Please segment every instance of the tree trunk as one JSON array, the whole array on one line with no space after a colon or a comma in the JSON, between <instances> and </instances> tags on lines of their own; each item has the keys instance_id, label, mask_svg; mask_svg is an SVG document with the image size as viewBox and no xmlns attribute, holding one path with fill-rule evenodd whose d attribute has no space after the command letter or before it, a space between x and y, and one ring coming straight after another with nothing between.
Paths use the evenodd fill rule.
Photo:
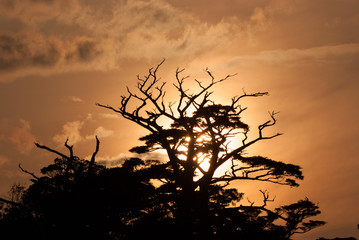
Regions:
<instances>
[{"instance_id":1,"label":"tree trunk","mask_svg":"<svg viewBox=\"0 0 359 240\"><path fill-rule=\"evenodd\" d=\"M200 189L198 197L197 215L198 219L198 227L199 239L202 240L207 240L211 239L211 221L209 207L209 188L208 184L204 184L200 186Z\"/></svg>"},{"instance_id":2,"label":"tree trunk","mask_svg":"<svg viewBox=\"0 0 359 240\"><path fill-rule=\"evenodd\" d=\"M187 181L183 183L182 190L179 197L178 202L178 209L176 218L177 226L177 234L176 238L184 240L185 239L191 240L194 239L194 230L193 225L195 218L195 211L194 207L195 199L195 194L193 185L193 181Z\"/></svg>"}]
</instances>

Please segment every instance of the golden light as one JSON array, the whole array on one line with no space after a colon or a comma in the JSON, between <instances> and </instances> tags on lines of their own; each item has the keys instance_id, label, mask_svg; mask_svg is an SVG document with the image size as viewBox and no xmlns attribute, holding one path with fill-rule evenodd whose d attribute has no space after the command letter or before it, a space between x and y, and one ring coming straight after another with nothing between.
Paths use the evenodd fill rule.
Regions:
<instances>
[{"instance_id":1,"label":"golden light","mask_svg":"<svg viewBox=\"0 0 359 240\"><path fill-rule=\"evenodd\" d=\"M198 164L199 168L197 168L195 172L196 174L195 179L198 179L204 175L201 171L205 171L206 173L209 169L211 165L210 161L211 157L211 153L198 152L194 158L194 161ZM180 152L183 152L177 157L183 161L187 161L188 146L190 139L189 137L186 137L182 144L176 149ZM217 169L215 173L216 177L222 175L229 169L230 165L230 163L225 163ZM212 140L209 136L203 135L196 139L196 143L200 145L203 144L210 142ZM230 141L234 139L228 139L225 144L229 146L231 145L235 146L235 145L240 143L240 140L233 141L233 143ZM226 153L222 152L224 153L220 153L219 158L220 156Z\"/></svg>"}]
</instances>

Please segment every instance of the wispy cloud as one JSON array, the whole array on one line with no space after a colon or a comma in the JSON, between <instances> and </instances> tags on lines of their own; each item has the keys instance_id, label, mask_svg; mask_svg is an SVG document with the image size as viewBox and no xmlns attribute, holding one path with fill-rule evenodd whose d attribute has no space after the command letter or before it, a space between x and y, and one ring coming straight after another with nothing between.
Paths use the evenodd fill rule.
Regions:
<instances>
[{"instance_id":1,"label":"wispy cloud","mask_svg":"<svg viewBox=\"0 0 359 240\"><path fill-rule=\"evenodd\" d=\"M56 134L53 138L54 141L60 144L64 143L67 140L65 139L69 139L69 143L71 144L75 144L83 140L82 135L81 137L80 131L82 128L84 124L84 121L71 121L73 122L68 122L63 125L62 132L58 134Z\"/></svg>"},{"instance_id":2,"label":"wispy cloud","mask_svg":"<svg viewBox=\"0 0 359 240\"><path fill-rule=\"evenodd\" d=\"M81 97L73 96L67 96L63 99L66 101L74 102L75 103L79 103L83 102L83 99L79 98Z\"/></svg>"},{"instance_id":3,"label":"wispy cloud","mask_svg":"<svg viewBox=\"0 0 359 240\"><path fill-rule=\"evenodd\" d=\"M120 153L119 155L110 157L101 157L101 156L97 158L96 162L102 165L104 165L108 167L116 167L121 166L124 162L125 161L131 158L139 158L143 160L154 160L165 161L168 159L166 154L158 152L153 152L151 153L140 154L132 153ZM90 159L90 156L86 157Z\"/></svg>"},{"instance_id":4,"label":"wispy cloud","mask_svg":"<svg viewBox=\"0 0 359 240\"><path fill-rule=\"evenodd\" d=\"M28 154L34 147L34 142L36 141L35 136L31 133L31 129L30 124L29 122L23 119L19 119L19 125L15 127L12 131L10 136L9 137L10 142L12 142L20 153L24 154Z\"/></svg>"},{"instance_id":5,"label":"wispy cloud","mask_svg":"<svg viewBox=\"0 0 359 240\"><path fill-rule=\"evenodd\" d=\"M92 135L88 135L84 138L87 140L91 140L95 138L97 136L99 138L105 138L113 135L114 133L114 131L109 129L104 128L103 126L99 126L99 127L95 129L94 133Z\"/></svg>"},{"instance_id":6,"label":"wispy cloud","mask_svg":"<svg viewBox=\"0 0 359 240\"><path fill-rule=\"evenodd\" d=\"M0 71L4 77L0 77L0 81L5 81L10 77L22 76L28 74L39 74L46 75L54 72L70 71L79 68L84 67L89 63L101 56L103 51L97 42L97 40L82 36L76 37L69 40L59 38L61 37L49 36L38 32L26 30L15 34L4 33L0 34Z\"/></svg>"},{"instance_id":7,"label":"wispy cloud","mask_svg":"<svg viewBox=\"0 0 359 240\"><path fill-rule=\"evenodd\" d=\"M97 127L92 134L85 135L82 131L83 127L91 120L93 120L91 114L90 114L83 120L79 120L67 122L62 126L62 130L61 133L56 134L52 139L59 144L62 144L68 139L69 144L73 145L74 144L79 143L84 141L93 140L96 136L100 138L104 138L112 136L114 133L114 131L106 128L102 126Z\"/></svg>"},{"instance_id":8,"label":"wispy cloud","mask_svg":"<svg viewBox=\"0 0 359 240\"><path fill-rule=\"evenodd\" d=\"M98 115L102 118L109 119L121 119L120 115L119 114L109 113L102 113Z\"/></svg>"},{"instance_id":9,"label":"wispy cloud","mask_svg":"<svg viewBox=\"0 0 359 240\"><path fill-rule=\"evenodd\" d=\"M260 64L279 65L302 65L300 64L326 63L337 60L339 58L346 58L359 55L359 43L349 44L333 45L302 49L294 48L296 49L281 49L269 51L264 51L254 55L238 56L232 59L229 64L238 65L256 65Z\"/></svg>"}]
</instances>

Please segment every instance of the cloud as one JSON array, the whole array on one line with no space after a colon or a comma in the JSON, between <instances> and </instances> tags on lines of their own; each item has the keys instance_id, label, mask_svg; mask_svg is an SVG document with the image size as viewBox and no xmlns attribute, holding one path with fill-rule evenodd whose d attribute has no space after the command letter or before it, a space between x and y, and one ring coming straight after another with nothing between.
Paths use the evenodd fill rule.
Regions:
<instances>
[{"instance_id":1,"label":"cloud","mask_svg":"<svg viewBox=\"0 0 359 240\"><path fill-rule=\"evenodd\" d=\"M35 26L56 17L61 18L65 17L71 20L74 18L74 14L80 10L78 1L70 0L0 0L0 13L4 16L10 17L14 18L14 17L18 18L29 25Z\"/></svg>"},{"instance_id":2,"label":"cloud","mask_svg":"<svg viewBox=\"0 0 359 240\"><path fill-rule=\"evenodd\" d=\"M96 160L97 163L103 165L107 167L117 167L122 165L124 161L129 159L132 158L139 158L146 161L147 160L152 160L167 161L168 158L166 154L158 152L154 152L150 153L141 154L131 153L120 153L119 155L111 157L98 157ZM91 156L86 157L89 159L90 157Z\"/></svg>"},{"instance_id":3,"label":"cloud","mask_svg":"<svg viewBox=\"0 0 359 240\"><path fill-rule=\"evenodd\" d=\"M56 135L53 137L53 141L54 141L60 144L64 143L67 140L65 139L69 139L69 144L71 144L72 145L82 141L83 139L80 133L80 131L82 128L85 122L83 121L73 121L71 122L67 122L67 123L63 125L62 131L61 133Z\"/></svg>"},{"instance_id":4,"label":"cloud","mask_svg":"<svg viewBox=\"0 0 359 240\"><path fill-rule=\"evenodd\" d=\"M55 65L59 61L60 57L60 48L55 40L51 38L45 39L44 36L38 35L31 35L27 33L23 33L15 35L5 34L0 35L0 71L10 70L14 70L20 68L30 66L36 66L47 67Z\"/></svg>"},{"instance_id":5,"label":"cloud","mask_svg":"<svg viewBox=\"0 0 359 240\"><path fill-rule=\"evenodd\" d=\"M93 120L91 114L88 114L86 118L84 120L80 120L72 121L68 122L63 125L61 133L55 135L52 139L56 142L60 144L62 144L68 139L69 144L73 145L82 142L90 140L93 140L96 136L99 138L104 138L112 136L115 132L113 130L107 129L102 126L97 127L92 134L84 135L86 134L81 133L82 130L84 126L88 121Z\"/></svg>"},{"instance_id":6,"label":"cloud","mask_svg":"<svg viewBox=\"0 0 359 240\"><path fill-rule=\"evenodd\" d=\"M69 49L66 53L65 58L66 63L79 62L87 62L91 61L95 59L102 54L103 50L97 48L97 44L95 39L89 39L85 37L81 37L81 38L76 39L75 43L68 48Z\"/></svg>"},{"instance_id":7,"label":"cloud","mask_svg":"<svg viewBox=\"0 0 359 240\"><path fill-rule=\"evenodd\" d=\"M65 99L65 101L71 101L69 102L80 103L84 101L79 97L75 96L66 96Z\"/></svg>"},{"instance_id":8,"label":"cloud","mask_svg":"<svg viewBox=\"0 0 359 240\"><path fill-rule=\"evenodd\" d=\"M120 115L119 114L109 113L102 113L98 115L102 118L109 119L121 119Z\"/></svg>"},{"instance_id":9,"label":"cloud","mask_svg":"<svg viewBox=\"0 0 359 240\"><path fill-rule=\"evenodd\" d=\"M236 57L231 60L230 64L237 65L237 64L244 65L255 65L259 64L280 65L284 64L289 65L314 64L312 63L326 63L337 60L343 58L347 59L351 56L359 56L359 43L355 43L353 44L346 44L326 46L303 49L281 49L269 51L264 51L259 53L255 55L239 56Z\"/></svg>"},{"instance_id":10,"label":"cloud","mask_svg":"<svg viewBox=\"0 0 359 240\"><path fill-rule=\"evenodd\" d=\"M30 128L30 123L24 119L20 119L20 126L16 126L9 137L9 139L16 147L19 152L23 154L28 154L34 147L34 142L36 142L35 136L31 133Z\"/></svg>"},{"instance_id":11,"label":"cloud","mask_svg":"<svg viewBox=\"0 0 359 240\"><path fill-rule=\"evenodd\" d=\"M94 60L97 56L101 55L101 50L97 48L96 40L81 36L68 40L62 39L58 37L50 36L37 32L26 30L15 34L0 34L0 72L4 72L27 68L57 68L59 71L66 66L71 67L72 64L79 64Z\"/></svg>"},{"instance_id":12,"label":"cloud","mask_svg":"<svg viewBox=\"0 0 359 240\"><path fill-rule=\"evenodd\" d=\"M99 138L105 138L113 135L115 131L107 129L102 126L99 126L99 127L95 129L94 134L90 135L87 135L86 138L87 140L94 139L96 135Z\"/></svg>"}]
</instances>

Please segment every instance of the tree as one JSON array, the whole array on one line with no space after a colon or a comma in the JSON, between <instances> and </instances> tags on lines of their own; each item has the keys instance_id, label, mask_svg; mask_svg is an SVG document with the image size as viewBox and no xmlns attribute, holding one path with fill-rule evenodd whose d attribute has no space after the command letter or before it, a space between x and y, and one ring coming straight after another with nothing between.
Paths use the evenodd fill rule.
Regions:
<instances>
[{"instance_id":1,"label":"tree","mask_svg":"<svg viewBox=\"0 0 359 240\"><path fill-rule=\"evenodd\" d=\"M279 230L286 231L282 239L289 239L293 233L306 232L313 228L325 224L320 221L302 222L307 218L318 214L317 206L308 200L300 201L296 204L280 208L275 211L271 211L265 208L267 202L271 200L267 193L263 191L264 201L263 206L251 206L230 207L225 205L219 208L212 205L213 197L229 193L225 187L235 180L249 180L273 183L295 187L299 185L297 181L303 179L301 168L296 165L284 163L259 156L245 156L245 150L259 141L272 139L281 135L280 133L272 135L265 135L264 130L276 125L276 112L270 112L269 120L258 126L258 134L256 138L249 139L249 126L241 120L241 114L248 108L243 108L239 102L244 98L266 96L268 92L246 93L232 98L230 104L219 104L210 99L213 87L233 76L231 74L217 81L212 73L206 68L209 79L208 84L195 80L199 90L192 94L185 87L185 81L188 77L181 77L185 69L177 69L175 75L176 81L174 86L179 95L177 102L165 102L165 88L166 82L161 82L157 74L164 60L154 68L150 68L148 74L143 77L138 76L138 82L136 92L127 88L127 95L123 96L119 107L115 108L109 105L97 104L99 106L112 110L147 130L150 133L140 138L145 144L141 146L134 147L130 151L141 154L161 149L166 152L169 161L165 163L166 171L171 173L158 178L166 186L171 185L177 195L175 217L177 228L176 237L188 239L210 239L220 235L220 227L215 224L221 214L225 212L236 218L237 222L253 224L257 221L257 230L260 223L263 231L275 227L272 223L279 218L285 221L286 225ZM229 169L219 177L215 174L218 169L226 163L230 163ZM229 143L234 137L238 137L242 140L240 145L233 148L229 148ZM230 202L240 200L242 195L236 190L231 191L235 196ZM232 227L234 232L244 234L237 227ZM168 127L160 122L169 122ZM217 189L215 195L213 195L213 189ZM268 216L262 217L263 212ZM250 217L254 221L247 221ZM230 218L227 214L224 218Z\"/></svg>"}]
</instances>

